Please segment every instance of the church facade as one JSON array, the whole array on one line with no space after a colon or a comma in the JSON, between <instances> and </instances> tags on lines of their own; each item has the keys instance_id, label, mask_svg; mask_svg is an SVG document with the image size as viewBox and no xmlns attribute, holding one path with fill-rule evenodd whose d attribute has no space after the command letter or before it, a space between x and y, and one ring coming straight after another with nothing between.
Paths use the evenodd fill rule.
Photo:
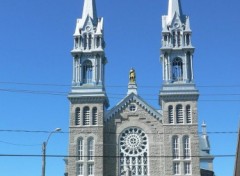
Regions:
<instances>
[{"instance_id":1,"label":"church facade","mask_svg":"<svg viewBox=\"0 0 240 176\"><path fill-rule=\"evenodd\" d=\"M65 175L72 176L169 176L177 175L184 176L213 175L213 158L210 154L210 147L205 124L202 125L204 132L200 135L198 132L198 113L197 106L199 93L194 82L193 57L194 48L191 42L191 32L189 16L183 15L180 0L169 0L168 14L162 17L162 36L161 59L163 74L163 83L158 96L159 100L160 110L155 109L138 95L135 70L131 69L129 75L128 93L116 106L108 110L109 102L105 88L105 65L107 61L104 50L105 46L103 22L103 18L99 18L97 14L95 0L84 0L84 4L82 18L77 20L76 29L74 35L74 47L71 53L73 57L73 78L71 91L68 96L70 102L69 149L69 156L66 160L66 171Z\"/></svg>"}]
</instances>

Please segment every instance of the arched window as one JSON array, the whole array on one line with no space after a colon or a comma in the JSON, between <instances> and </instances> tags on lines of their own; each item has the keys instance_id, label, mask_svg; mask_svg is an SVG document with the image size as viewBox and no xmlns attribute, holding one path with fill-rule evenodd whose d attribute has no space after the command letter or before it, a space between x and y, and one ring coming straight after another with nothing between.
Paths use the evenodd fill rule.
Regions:
<instances>
[{"instance_id":1,"label":"arched window","mask_svg":"<svg viewBox=\"0 0 240 176\"><path fill-rule=\"evenodd\" d=\"M84 107L83 112L83 125L90 125L90 111L89 107Z\"/></svg>"},{"instance_id":2,"label":"arched window","mask_svg":"<svg viewBox=\"0 0 240 176\"><path fill-rule=\"evenodd\" d=\"M177 32L173 31L172 35L173 39L172 37L173 47L177 46L176 45L176 33Z\"/></svg>"},{"instance_id":3,"label":"arched window","mask_svg":"<svg viewBox=\"0 0 240 176\"><path fill-rule=\"evenodd\" d=\"M192 114L190 105L187 105L186 110L186 122L189 123L187 124L192 123Z\"/></svg>"},{"instance_id":4,"label":"arched window","mask_svg":"<svg viewBox=\"0 0 240 176\"><path fill-rule=\"evenodd\" d=\"M88 60L84 62L83 65L83 82L86 83L90 83L92 82L92 78L93 74L92 75L93 69L92 62L89 60Z\"/></svg>"},{"instance_id":5,"label":"arched window","mask_svg":"<svg viewBox=\"0 0 240 176\"><path fill-rule=\"evenodd\" d=\"M175 58L172 63L172 77L173 81L182 81L183 79L183 66L182 59L178 58Z\"/></svg>"},{"instance_id":6,"label":"arched window","mask_svg":"<svg viewBox=\"0 0 240 176\"><path fill-rule=\"evenodd\" d=\"M179 142L179 138L176 136L174 136L172 140L172 147L173 151L172 149L173 153L173 159L179 159L180 151L179 146L180 148Z\"/></svg>"},{"instance_id":7,"label":"arched window","mask_svg":"<svg viewBox=\"0 0 240 176\"><path fill-rule=\"evenodd\" d=\"M88 160L93 160L94 152L94 139L93 138L89 138L88 141Z\"/></svg>"},{"instance_id":8,"label":"arched window","mask_svg":"<svg viewBox=\"0 0 240 176\"><path fill-rule=\"evenodd\" d=\"M187 52L187 78L189 81L190 82L191 82L193 78L192 75L192 68L191 53L189 52Z\"/></svg>"},{"instance_id":9,"label":"arched window","mask_svg":"<svg viewBox=\"0 0 240 176\"><path fill-rule=\"evenodd\" d=\"M178 47L182 46L181 45L181 34L179 30L177 33L177 39Z\"/></svg>"},{"instance_id":10,"label":"arched window","mask_svg":"<svg viewBox=\"0 0 240 176\"><path fill-rule=\"evenodd\" d=\"M79 163L81 164L77 164L77 176L83 176L84 172L84 168L83 163Z\"/></svg>"},{"instance_id":11,"label":"arched window","mask_svg":"<svg viewBox=\"0 0 240 176\"><path fill-rule=\"evenodd\" d=\"M120 134L119 139L120 156L119 160L120 166L119 175L121 175L125 172L127 172L127 169L131 171L131 175L144 176L150 175L148 173L148 139L146 133L141 129L137 127L131 127L126 129Z\"/></svg>"},{"instance_id":12,"label":"arched window","mask_svg":"<svg viewBox=\"0 0 240 176\"><path fill-rule=\"evenodd\" d=\"M83 148L84 145L83 144L83 139L81 138L80 137L77 141L77 157L78 155L77 159L81 161L83 160L83 151L84 153Z\"/></svg>"},{"instance_id":13,"label":"arched window","mask_svg":"<svg viewBox=\"0 0 240 176\"><path fill-rule=\"evenodd\" d=\"M184 159L189 159L190 157L190 138L187 136L186 135L183 139L183 149Z\"/></svg>"},{"instance_id":14,"label":"arched window","mask_svg":"<svg viewBox=\"0 0 240 176\"><path fill-rule=\"evenodd\" d=\"M77 36L75 39L75 48L78 48L79 44L79 38Z\"/></svg>"},{"instance_id":15,"label":"arched window","mask_svg":"<svg viewBox=\"0 0 240 176\"><path fill-rule=\"evenodd\" d=\"M94 174L94 164L92 163L90 164L88 164L88 176L93 176Z\"/></svg>"},{"instance_id":16,"label":"arched window","mask_svg":"<svg viewBox=\"0 0 240 176\"><path fill-rule=\"evenodd\" d=\"M190 45L190 35L188 33L186 36L186 44L187 46Z\"/></svg>"},{"instance_id":17,"label":"arched window","mask_svg":"<svg viewBox=\"0 0 240 176\"><path fill-rule=\"evenodd\" d=\"M176 120L178 124L182 124L183 122L183 110L182 105L177 105L176 110Z\"/></svg>"},{"instance_id":18,"label":"arched window","mask_svg":"<svg viewBox=\"0 0 240 176\"><path fill-rule=\"evenodd\" d=\"M190 175L191 173L191 163L190 162L186 162L185 164L184 162L184 174L186 175Z\"/></svg>"},{"instance_id":19,"label":"arched window","mask_svg":"<svg viewBox=\"0 0 240 176\"><path fill-rule=\"evenodd\" d=\"M84 51L87 47L87 35L85 33L83 36L83 43Z\"/></svg>"},{"instance_id":20,"label":"arched window","mask_svg":"<svg viewBox=\"0 0 240 176\"><path fill-rule=\"evenodd\" d=\"M98 116L97 109L95 106L92 111L92 123L93 125L97 125Z\"/></svg>"},{"instance_id":21,"label":"arched window","mask_svg":"<svg viewBox=\"0 0 240 176\"><path fill-rule=\"evenodd\" d=\"M175 175L179 175L180 173L180 163L178 162L174 162L173 165L173 174Z\"/></svg>"},{"instance_id":22,"label":"arched window","mask_svg":"<svg viewBox=\"0 0 240 176\"><path fill-rule=\"evenodd\" d=\"M100 38L101 37L97 36L96 43L96 47L99 48L100 46Z\"/></svg>"},{"instance_id":23,"label":"arched window","mask_svg":"<svg viewBox=\"0 0 240 176\"><path fill-rule=\"evenodd\" d=\"M90 33L88 36L88 48L91 49L92 47L92 35Z\"/></svg>"},{"instance_id":24,"label":"arched window","mask_svg":"<svg viewBox=\"0 0 240 176\"><path fill-rule=\"evenodd\" d=\"M169 123L172 124L174 123L173 110L173 106L169 106L168 109L168 115Z\"/></svg>"},{"instance_id":25,"label":"arched window","mask_svg":"<svg viewBox=\"0 0 240 176\"><path fill-rule=\"evenodd\" d=\"M75 111L75 125L80 125L81 124L81 120L80 116L81 114L80 113L80 109L78 106Z\"/></svg>"}]
</instances>

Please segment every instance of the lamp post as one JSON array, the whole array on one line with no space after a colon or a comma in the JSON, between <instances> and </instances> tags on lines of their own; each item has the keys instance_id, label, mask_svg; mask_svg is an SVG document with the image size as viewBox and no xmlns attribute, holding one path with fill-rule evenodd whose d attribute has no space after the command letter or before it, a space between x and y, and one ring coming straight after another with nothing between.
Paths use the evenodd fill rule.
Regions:
<instances>
[{"instance_id":1,"label":"lamp post","mask_svg":"<svg viewBox=\"0 0 240 176\"><path fill-rule=\"evenodd\" d=\"M42 147L42 176L45 176L46 164L46 148L49 140L52 134L57 132L61 131L61 128L57 128L49 134L47 140L43 142Z\"/></svg>"}]
</instances>

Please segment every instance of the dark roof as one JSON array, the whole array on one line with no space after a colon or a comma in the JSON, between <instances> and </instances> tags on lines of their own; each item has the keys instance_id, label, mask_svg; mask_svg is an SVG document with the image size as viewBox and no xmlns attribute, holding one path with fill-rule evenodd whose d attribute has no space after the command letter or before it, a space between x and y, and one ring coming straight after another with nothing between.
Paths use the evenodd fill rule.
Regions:
<instances>
[{"instance_id":1,"label":"dark roof","mask_svg":"<svg viewBox=\"0 0 240 176\"><path fill-rule=\"evenodd\" d=\"M201 169L201 176L214 176L214 172L212 171Z\"/></svg>"}]
</instances>

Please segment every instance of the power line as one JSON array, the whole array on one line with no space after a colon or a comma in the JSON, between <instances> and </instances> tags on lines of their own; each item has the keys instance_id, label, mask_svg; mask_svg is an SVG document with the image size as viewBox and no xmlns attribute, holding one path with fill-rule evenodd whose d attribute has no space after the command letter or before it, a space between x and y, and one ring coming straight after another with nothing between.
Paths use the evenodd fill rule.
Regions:
<instances>
[{"instance_id":1,"label":"power line","mask_svg":"<svg viewBox=\"0 0 240 176\"><path fill-rule=\"evenodd\" d=\"M21 93L34 94L41 94L52 95L56 95L67 96L67 93L66 92L62 92L48 91L39 91L31 90L11 89L0 89L0 91L7 92Z\"/></svg>"},{"instance_id":2,"label":"power line","mask_svg":"<svg viewBox=\"0 0 240 176\"><path fill-rule=\"evenodd\" d=\"M55 87L53 86L60 87L71 87L71 84L62 84L46 83L37 83L21 82L17 82L5 81L1 81L0 84L7 84L22 85L39 86L50 86ZM240 85L236 84L234 85L197 85L197 87L208 88L227 88L240 87ZM150 85L142 85L139 87L146 88L159 88L162 86ZM117 87L121 88L121 87L125 88L127 86L125 85L106 85L106 87Z\"/></svg>"},{"instance_id":3,"label":"power line","mask_svg":"<svg viewBox=\"0 0 240 176\"><path fill-rule=\"evenodd\" d=\"M68 94L67 92L63 92L47 91L41 91L29 90L13 89L0 89L0 91L6 92L23 93L29 94L46 95L62 96L66 97ZM227 100L228 99L215 100L211 99L213 100L208 99L210 100L203 100L205 99L201 100L201 99L198 101L209 102L240 102L240 99L236 99L236 100L231 99ZM123 98L121 97L115 97L109 96L109 98L114 99L120 100ZM150 99L152 98L147 98L144 100L149 100L149 101L153 100L156 101L159 99L154 98ZM117 95L123 95L121 94L114 94ZM237 95L239 94L234 94ZM220 95L219 93L218 95ZM233 95L232 93L231 95Z\"/></svg>"},{"instance_id":4,"label":"power line","mask_svg":"<svg viewBox=\"0 0 240 176\"><path fill-rule=\"evenodd\" d=\"M43 145L41 144L22 144L12 143L4 141L0 141L0 143L9 144L7 145L21 146L29 147Z\"/></svg>"},{"instance_id":5,"label":"power line","mask_svg":"<svg viewBox=\"0 0 240 176\"><path fill-rule=\"evenodd\" d=\"M44 155L30 154L0 154L0 157L41 157ZM61 157L62 158L67 158L76 157L80 157L77 155L46 155L46 157L57 158ZM98 156L94 155L96 156L92 156L91 157L100 158L123 158L128 156L106 156L108 155L102 156ZM151 156L145 156L148 158L173 158L173 156L162 155L156 156L158 155L155 155ZM236 155L229 154L227 155L210 155L213 157L218 158L235 157ZM197 158L195 157L199 158L203 156L198 155L195 156L193 155L188 157L193 158ZM179 156L180 158L184 158L184 156ZM90 157L90 156L80 156L83 157ZM137 155L136 156L137 158Z\"/></svg>"},{"instance_id":6,"label":"power line","mask_svg":"<svg viewBox=\"0 0 240 176\"><path fill-rule=\"evenodd\" d=\"M51 133L51 131L43 131L27 130L8 130L0 129L0 132L4 132L21 133ZM213 132L209 131L211 132L207 132L207 134L238 134L238 131L211 131ZM187 134L185 133L168 133L160 132L158 133L144 133L147 134L154 134L158 135L167 134ZM110 132L102 132L105 134L120 134L122 133ZM58 134L69 134L72 132L68 132L61 131L61 132L56 133ZM202 132L190 132L192 133L187 133L190 134L202 134ZM92 132L86 132L84 133L91 134L92 134Z\"/></svg>"}]
</instances>

